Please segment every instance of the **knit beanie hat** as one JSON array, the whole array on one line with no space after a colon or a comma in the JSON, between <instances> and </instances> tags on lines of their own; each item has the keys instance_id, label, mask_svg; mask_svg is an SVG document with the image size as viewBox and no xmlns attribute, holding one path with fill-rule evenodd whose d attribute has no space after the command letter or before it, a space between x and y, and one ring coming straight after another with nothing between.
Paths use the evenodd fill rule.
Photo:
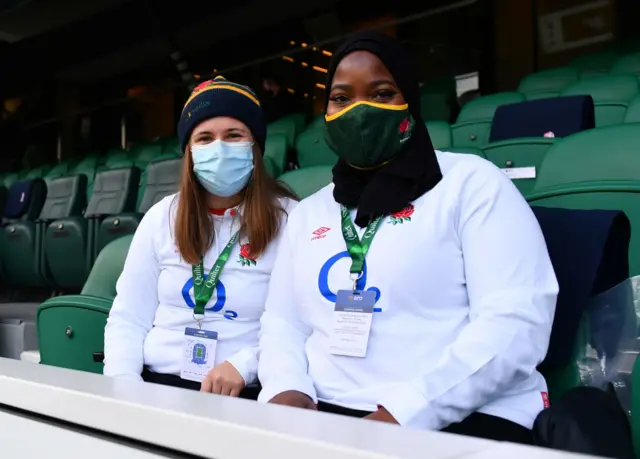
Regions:
<instances>
[{"instance_id":1,"label":"knit beanie hat","mask_svg":"<svg viewBox=\"0 0 640 459\"><path fill-rule=\"evenodd\" d=\"M201 122L214 117L225 116L234 118L244 123L250 130L262 153L264 153L267 128L263 112L257 97L249 87L228 81L220 75L214 79L204 82L196 87L191 94L184 107L178 125L178 135L182 151L184 151L189 141L193 129Z\"/></svg>"}]
</instances>

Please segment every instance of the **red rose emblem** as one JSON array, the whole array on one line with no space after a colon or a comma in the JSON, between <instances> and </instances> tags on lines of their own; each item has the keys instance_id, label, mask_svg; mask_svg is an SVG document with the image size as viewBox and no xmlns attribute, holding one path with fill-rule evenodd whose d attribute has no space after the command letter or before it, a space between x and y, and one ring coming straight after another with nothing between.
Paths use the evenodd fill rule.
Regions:
<instances>
[{"instance_id":1,"label":"red rose emblem","mask_svg":"<svg viewBox=\"0 0 640 459\"><path fill-rule=\"evenodd\" d=\"M251 250L250 243L240 245L240 253L238 261L242 266L252 265L256 265L256 257L252 255Z\"/></svg>"},{"instance_id":2,"label":"red rose emblem","mask_svg":"<svg viewBox=\"0 0 640 459\"><path fill-rule=\"evenodd\" d=\"M406 221L411 221L411 217L415 210L414 206L411 204L400 211L393 213L390 218L390 222L394 225L403 223Z\"/></svg>"},{"instance_id":3,"label":"red rose emblem","mask_svg":"<svg viewBox=\"0 0 640 459\"><path fill-rule=\"evenodd\" d=\"M400 123L399 128L399 132L402 133L406 133L408 130L410 126L409 120L410 119L406 118Z\"/></svg>"}]
</instances>

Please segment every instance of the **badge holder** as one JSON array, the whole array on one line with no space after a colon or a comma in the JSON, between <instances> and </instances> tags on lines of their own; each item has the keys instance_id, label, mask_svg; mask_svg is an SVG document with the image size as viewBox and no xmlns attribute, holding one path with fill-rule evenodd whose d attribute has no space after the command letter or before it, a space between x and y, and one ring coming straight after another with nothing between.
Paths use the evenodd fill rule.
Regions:
<instances>
[{"instance_id":1,"label":"badge holder","mask_svg":"<svg viewBox=\"0 0 640 459\"><path fill-rule=\"evenodd\" d=\"M351 278L353 282L352 290L338 290L333 317L332 333L330 343L330 353L337 355L362 358L366 356L368 341L371 329L373 314L376 298L376 291L359 291L356 287L358 280L362 277L362 273L358 274L352 273Z\"/></svg>"}]
</instances>

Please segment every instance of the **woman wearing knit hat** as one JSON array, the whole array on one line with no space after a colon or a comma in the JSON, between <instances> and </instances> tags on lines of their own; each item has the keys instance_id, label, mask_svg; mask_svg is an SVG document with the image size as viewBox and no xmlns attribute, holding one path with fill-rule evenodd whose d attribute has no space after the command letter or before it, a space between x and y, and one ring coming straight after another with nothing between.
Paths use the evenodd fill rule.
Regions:
<instances>
[{"instance_id":1,"label":"woman wearing knit hat","mask_svg":"<svg viewBox=\"0 0 640 459\"><path fill-rule=\"evenodd\" d=\"M263 389L259 400L421 428L522 443L532 443L531 426L548 399L546 382L536 368L544 358L549 341L558 287L541 230L529 206L502 171L477 156L434 151L420 111L418 83L409 70L408 58L396 40L372 33L359 33L335 52L328 71L325 125L327 142L340 158L333 170L333 183L301 202L289 219L272 276L261 328L259 374ZM321 227L323 238L308 237Z\"/></svg>"},{"instance_id":2,"label":"woman wearing knit hat","mask_svg":"<svg viewBox=\"0 0 640 459\"><path fill-rule=\"evenodd\" d=\"M178 126L178 134L184 153L182 176L179 193L164 199L149 210L136 231L120 278L105 332L105 375L134 379L227 395L255 398L258 391L246 389L257 382L257 342L267 289L281 233L289 212L295 203L291 194L267 175L262 162L266 136L266 125L259 102L251 89L219 77L197 86L185 105Z\"/></svg>"}]
</instances>

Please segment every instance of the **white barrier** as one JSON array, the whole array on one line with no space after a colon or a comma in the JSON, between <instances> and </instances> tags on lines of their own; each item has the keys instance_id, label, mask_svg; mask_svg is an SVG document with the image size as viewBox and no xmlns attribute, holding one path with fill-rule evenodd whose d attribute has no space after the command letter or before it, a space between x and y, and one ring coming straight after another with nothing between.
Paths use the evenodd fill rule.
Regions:
<instances>
[{"instance_id":1,"label":"white barrier","mask_svg":"<svg viewBox=\"0 0 640 459\"><path fill-rule=\"evenodd\" d=\"M260 404L253 402L127 380L116 380L97 375L0 358L0 416L3 405L124 438L133 440L174 452L215 459L246 459L250 458L307 459L454 459L555 459L581 456L448 434L409 429L396 426L286 407ZM56 447L67 441L73 441L73 432L30 420L24 424L32 441L55 442ZM7 427L11 418L25 420L21 417L2 415L0 419L0 440L16 439L4 437L13 430ZM65 459L88 456L77 449L79 443L70 443L64 454ZM138 450L131 449L129 453L117 453L111 456L125 459L147 458ZM104 440L87 436L83 441L94 441L92 449L100 449ZM7 441L0 442L0 453L6 453ZM21 457L35 457L29 453ZM103 457L92 454L91 458Z\"/></svg>"}]
</instances>

